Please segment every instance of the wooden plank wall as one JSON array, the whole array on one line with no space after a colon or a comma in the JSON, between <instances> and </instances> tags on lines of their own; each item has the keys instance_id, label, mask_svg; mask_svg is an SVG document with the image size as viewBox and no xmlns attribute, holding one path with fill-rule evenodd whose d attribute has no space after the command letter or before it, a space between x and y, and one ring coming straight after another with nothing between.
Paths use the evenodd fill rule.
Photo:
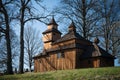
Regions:
<instances>
[{"instance_id":1,"label":"wooden plank wall","mask_svg":"<svg viewBox=\"0 0 120 80\"><path fill-rule=\"evenodd\" d=\"M60 70L71 69L75 69L75 66L76 62L75 64L76 60L75 62L76 58L75 60L76 56L75 58L76 54L75 50L68 50L70 51L66 50L68 51L64 51L65 57L63 58L57 58L57 54L56 53L52 53L52 54L48 56L50 57L44 57L39 59L35 59L35 64L33 65L35 65L34 69L35 67L35 72L42 72L56 70Z\"/></svg>"}]
</instances>

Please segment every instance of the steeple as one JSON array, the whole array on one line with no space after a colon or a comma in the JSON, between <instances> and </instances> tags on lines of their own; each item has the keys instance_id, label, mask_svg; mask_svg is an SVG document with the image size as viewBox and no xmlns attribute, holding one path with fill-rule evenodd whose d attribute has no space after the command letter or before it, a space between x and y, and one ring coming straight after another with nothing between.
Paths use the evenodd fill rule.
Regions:
<instances>
[{"instance_id":1,"label":"steeple","mask_svg":"<svg viewBox=\"0 0 120 80\"><path fill-rule=\"evenodd\" d=\"M48 29L57 29L58 24L56 22L53 16L51 20L47 25L48 25Z\"/></svg>"},{"instance_id":2,"label":"steeple","mask_svg":"<svg viewBox=\"0 0 120 80\"><path fill-rule=\"evenodd\" d=\"M51 20L49 24L48 22L48 25L54 25L58 26L58 25L54 19L54 18L53 16Z\"/></svg>"},{"instance_id":3,"label":"steeple","mask_svg":"<svg viewBox=\"0 0 120 80\"><path fill-rule=\"evenodd\" d=\"M69 32L76 32L76 28L73 21L72 22L69 27Z\"/></svg>"}]
</instances>

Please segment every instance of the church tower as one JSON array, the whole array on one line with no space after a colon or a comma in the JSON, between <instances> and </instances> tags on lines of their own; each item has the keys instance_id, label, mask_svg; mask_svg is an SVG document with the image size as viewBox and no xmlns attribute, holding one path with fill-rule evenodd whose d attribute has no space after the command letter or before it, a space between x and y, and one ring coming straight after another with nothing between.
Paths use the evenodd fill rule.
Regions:
<instances>
[{"instance_id":1,"label":"church tower","mask_svg":"<svg viewBox=\"0 0 120 80\"><path fill-rule=\"evenodd\" d=\"M48 26L46 31L43 32L43 36L44 48L46 50L51 48L52 43L58 39L62 38L61 37L61 33L58 29L58 25L54 19L54 17L53 17L48 25L47 23L47 27Z\"/></svg>"}]
</instances>

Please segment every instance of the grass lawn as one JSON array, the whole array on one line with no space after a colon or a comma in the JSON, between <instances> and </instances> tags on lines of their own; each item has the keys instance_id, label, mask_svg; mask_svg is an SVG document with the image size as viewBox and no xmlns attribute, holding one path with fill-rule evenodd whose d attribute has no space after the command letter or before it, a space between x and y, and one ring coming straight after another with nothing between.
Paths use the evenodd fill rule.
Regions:
<instances>
[{"instance_id":1,"label":"grass lawn","mask_svg":"<svg viewBox=\"0 0 120 80\"><path fill-rule=\"evenodd\" d=\"M120 80L120 67L106 67L104 68L90 68L82 69L66 70L61 70L48 72L40 73L33 73L35 72L22 74L8 75L0 76L0 80Z\"/></svg>"}]
</instances>

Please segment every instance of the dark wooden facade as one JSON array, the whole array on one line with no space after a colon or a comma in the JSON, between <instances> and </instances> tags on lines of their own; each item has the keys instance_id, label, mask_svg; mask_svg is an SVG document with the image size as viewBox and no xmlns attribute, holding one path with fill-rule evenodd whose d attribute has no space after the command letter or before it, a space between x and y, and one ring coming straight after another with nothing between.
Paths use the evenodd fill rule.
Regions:
<instances>
[{"instance_id":1,"label":"dark wooden facade","mask_svg":"<svg viewBox=\"0 0 120 80\"><path fill-rule=\"evenodd\" d=\"M69 32L65 35L63 37L59 36L62 34L57 30L57 25L54 19L54 17L48 25L48 31L47 29L44 33L43 31L44 38L43 36L44 45L44 49L42 53L34 57L34 71L37 72L42 72L56 70L76 69L79 68L87 68L92 67L90 68L103 67L114 66L114 56L111 55L104 50L98 46L96 42L91 42L87 40L86 40L76 32L75 27L73 22L69 27ZM46 37L47 35L47 39Z\"/></svg>"}]
</instances>

